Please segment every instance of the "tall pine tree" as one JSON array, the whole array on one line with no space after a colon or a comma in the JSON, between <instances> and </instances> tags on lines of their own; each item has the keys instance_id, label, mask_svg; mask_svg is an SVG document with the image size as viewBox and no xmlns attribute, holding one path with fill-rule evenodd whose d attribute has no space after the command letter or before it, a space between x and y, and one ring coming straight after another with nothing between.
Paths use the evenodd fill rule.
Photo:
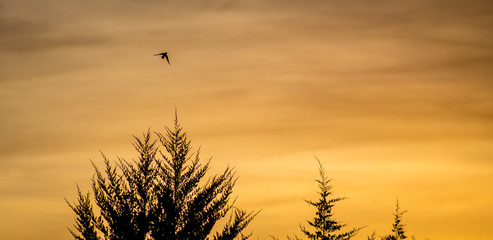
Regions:
<instances>
[{"instance_id":1,"label":"tall pine tree","mask_svg":"<svg viewBox=\"0 0 493 240\"><path fill-rule=\"evenodd\" d=\"M70 229L69 230L73 237L78 240L101 240L97 233L97 229L96 225L101 222L101 218L96 218L94 215L90 198L89 194L83 195L80 190L79 186L77 186L77 192L78 198L76 203L72 204L67 201L68 204L73 211L77 214L76 223L74 226L75 228L80 234L75 232Z\"/></svg>"},{"instance_id":2,"label":"tall pine tree","mask_svg":"<svg viewBox=\"0 0 493 240\"><path fill-rule=\"evenodd\" d=\"M68 203L77 216L75 230L70 230L75 239L82 240L150 240L199 240L203 239L226 240L232 240L236 238L247 239L249 235L243 236L242 232L257 214L233 207L231 199L232 192L236 179L234 170L228 167L221 174L215 175L204 181L205 176L209 168L209 161L202 165L198 152L191 152L190 142L175 116L174 128L166 128L165 133L155 133L160 141L152 140L152 133L148 130L141 138L135 137L134 147L139 154L138 160L128 161L120 158L116 164L111 164L110 160L103 154L105 166L103 172L93 164L96 173L92 180L92 188L95 204L100 209L99 213L94 213L89 194L83 195L78 188L78 200L73 203ZM211 233L218 220L230 215L229 220L219 231ZM160 149L159 144L165 149Z\"/></svg>"},{"instance_id":3,"label":"tall pine tree","mask_svg":"<svg viewBox=\"0 0 493 240\"><path fill-rule=\"evenodd\" d=\"M316 180L319 186L320 191L319 193L320 197L316 202L312 201L307 201L307 203L313 206L317 209L315 218L307 223L315 230L311 231L302 226L301 228L302 232L311 240L346 240L350 239L357 234L357 232L362 228L354 228L347 232L340 230L347 225L336 221L333 217L332 209L337 202L345 199L344 197L340 198L329 198L332 194L331 189L333 188L329 184L331 180L327 178L323 167L320 161L317 159L319 166L319 171L320 179Z\"/></svg>"}]
</instances>

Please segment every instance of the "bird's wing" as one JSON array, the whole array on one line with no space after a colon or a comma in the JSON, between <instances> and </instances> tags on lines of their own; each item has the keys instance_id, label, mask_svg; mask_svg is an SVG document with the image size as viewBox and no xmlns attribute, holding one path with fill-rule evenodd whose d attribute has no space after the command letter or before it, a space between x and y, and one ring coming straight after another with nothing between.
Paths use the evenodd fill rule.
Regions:
<instances>
[{"instance_id":1,"label":"bird's wing","mask_svg":"<svg viewBox=\"0 0 493 240\"><path fill-rule=\"evenodd\" d=\"M168 63L169 64L170 64L169 59L167 55L168 54L164 55L163 54L163 59L165 56Z\"/></svg>"}]
</instances>

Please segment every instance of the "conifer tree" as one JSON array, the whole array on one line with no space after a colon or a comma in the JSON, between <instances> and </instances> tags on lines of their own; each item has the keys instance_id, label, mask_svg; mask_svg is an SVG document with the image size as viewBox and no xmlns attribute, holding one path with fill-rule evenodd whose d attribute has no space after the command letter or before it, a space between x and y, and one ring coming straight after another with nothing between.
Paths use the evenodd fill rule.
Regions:
<instances>
[{"instance_id":1,"label":"conifer tree","mask_svg":"<svg viewBox=\"0 0 493 240\"><path fill-rule=\"evenodd\" d=\"M243 211L233 206L234 202L231 198L233 188L236 180L235 173L232 168L228 167L220 174L212 176L205 183L204 178L209 168L210 161L202 164L198 153L191 153L190 142L175 116L174 129L166 128L165 133L155 133L160 141L152 140L152 133L148 130L142 138L135 137L134 147L139 154L138 160L128 161L120 158L115 165L102 153L105 165L103 172L93 163L96 174L92 180L92 190L96 205L100 210L98 214L93 211L89 194L83 196L78 187L78 202L68 203L77 216L76 220L75 229L78 233L69 229L75 239L82 240L193 240L209 239L220 240L246 239L250 236L241 234L257 213ZM213 228L219 219L226 217L230 215L229 221L217 233L212 233ZM159 150L159 142L163 149Z\"/></svg>"},{"instance_id":2,"label":"conifer tree","mask_svg":"<svg viewBox=\"0 0 493 240\"><path fill-rule=\"evenodd\" d=\"M354 228L348 232L344 232L340 229L347 225L334 220L332 210L336 202L346 199L344 197L340 198L329 198L332 194L331 189L332 188L329 184L331 180L327 178L323 167L320 161L317 159L319 166L319 171L320 179L316 180L319 186L320 191L319 194L320 196L317 202L311 201L305 201L309 204L313 206L317 209L315 218L307 223L314 228L313 232L308 230L304 227L301 227L302 232L311 240L345 240L350 239L357 234L357 232L362 228Z\"/></svg>"},{"instance_id":3,"label":"conifer tree","mask_svg":"<svg viewBox=\"0 0 493 240\"><path fill-rule=\"evenodd\" d=\"M398 199L397 198L396 205L396 210L394 214L394 222L392 226L392 234L387 235L381 238L384 240L402 240L408 238L406 237L404 228L405 226L402 222L402 215L408 211L400 211L400 208Z\"/></svg>"},{"instance_id":4,"label":"conifer tree","mask_svg":"<svg viewBox=\"0 0 493 240\"><path fill-rule=\"evenodd\" d=\"M76 203L71 204L66 200L71 209L77 214L76 223L74 226L76 230L80 233L80 235L70 229L69 230L73 237L78 240L99 240L101 239L97 234L95 223L100 222L100 218L96 219L93 213L92 207L90 199L89 193L84 196L81 192L79 186L77 186L77 192L78 198Z\"/></svg>"},{"instance_id":5,"label":"conifer tree","mask_svg":"<svg viewBox=\"0 0 493 240\"><path fill-rule=\"evenodd\" d=\"M367 236L367 240L376 240L376 236L377 237L375 230L373 233L372 231L372 234Z\"/></svg>"}]
</instances>

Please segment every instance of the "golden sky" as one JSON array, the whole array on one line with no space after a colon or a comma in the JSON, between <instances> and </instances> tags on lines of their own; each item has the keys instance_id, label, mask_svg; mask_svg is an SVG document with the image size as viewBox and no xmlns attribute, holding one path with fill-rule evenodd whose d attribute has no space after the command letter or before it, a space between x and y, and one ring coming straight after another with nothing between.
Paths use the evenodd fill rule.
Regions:
<instances>
[{"instance_id":1,"label":"golden sky","mask_svg":"<svg viewBox=\"0 0 493 240\"><path fill-rule=\"evenodd\" d=\"M246 0L237 1L223 0L84 0L0 0L0 229L0 239L18 240L37 239L55 240L71 238L65 227L72 225L75 217L63 199L74 200L77 182L86 192L93 172L89 159L101 163L100 150L113 159L118 156L130 159L137 157L131 145L132 137L148 129L162 131L164 125L171 125L175 109L196 150L200 146L203 159L213 157L213 170L218 172L228 165L236 167L239 178L235 190L238 206L250 210L263 210L249 227L255 238L266 239L271 235L301 234L298 227L315 213L303 200L316 198L317 156L323 163L334 187L335 196L349 197L334 208L336 218L352 227L367 226L355 239L365 239L373 230L382 235L390 232L396 197L407 212L403 217L408 231L419 239L493 239L493 2L489 0L308 0L304 1ZM168 50L171 66L152 54Z\"/></svg>"}]
</instances>

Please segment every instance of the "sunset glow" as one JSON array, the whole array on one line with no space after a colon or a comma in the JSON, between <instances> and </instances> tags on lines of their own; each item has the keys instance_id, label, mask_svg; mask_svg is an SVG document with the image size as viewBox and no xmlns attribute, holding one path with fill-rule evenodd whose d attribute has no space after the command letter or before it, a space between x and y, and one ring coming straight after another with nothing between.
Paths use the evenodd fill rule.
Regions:
<instances>
[{"instance_id":1,"label":"sunset glow","mask_svg":"<svg viewBox=\"0 0 493 240\"><path fill-rule=\"evenodd\" d=\"M86 193L94 173L90 160L102 164L101 151L112 159L138 157L132 146L132 135L139 136L148 129L159 132L172 125L176 108L181 124L204 161L212 157L211 172L219 172L228 165L234 167L239 178L234 190L237 205L247 210L262 210L248 227L253 239L302 235L300 228L315 212L304 200L316 198L317 158L321 160L332 182L335 197L348 197L335 207L335 218L352 227L366 226L354 239L364 239L375 230L381 236L391 231L396 198L405 211L404 223L410 236L432 240L493 239L493 7L493 0L457 1L422 0L410 1L380 0L235 1L225 0L146 1L128 0L81 1L71 0L0 0L0 204L0 239L17 240L37 239L46 240L71 239L67 228L72 226L75 216L64 200L75 200L77 182ZM167 51L170 62L152 55Z\"/></svg>"}]
</instances>

